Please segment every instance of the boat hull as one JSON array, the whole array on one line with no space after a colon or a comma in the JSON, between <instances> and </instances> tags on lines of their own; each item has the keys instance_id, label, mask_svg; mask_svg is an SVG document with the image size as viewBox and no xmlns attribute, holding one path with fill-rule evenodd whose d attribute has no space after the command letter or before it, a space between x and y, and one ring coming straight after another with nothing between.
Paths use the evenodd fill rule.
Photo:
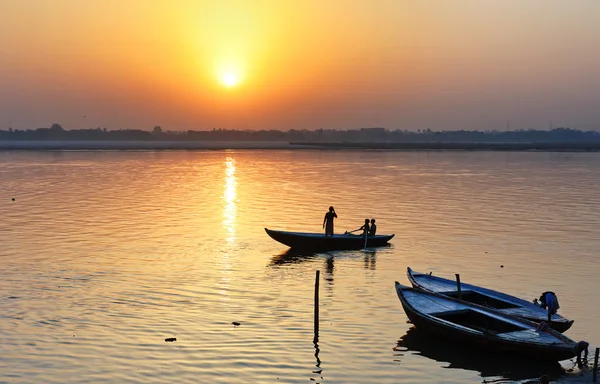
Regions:
<instances>
[{"instance_id":1,"label":"boat hull","mask_svg":"<svg viewBox=\"0 0 600 384\"><path fill-rule=\"evenodd\" d=\"M460 349L466 343L474 348L487 350L513 357L521 357L525 356L530 359L542 361L562 361L576 356L575 347L577 343L553 330L542 331L556 336L557 344L543 344L529 343L517 340L505 340L493 333L477 332L466 330L462 327L455 327L435 317L422 313L405 298L402 290L406 288L397 283L396 289L405 313L416 328L422 331L456 342ZM525 320L521 320L531 333L535 328L535 323ZM407 288L418 291L433 295L442 296L432 292L422 291L414 288ZM483 309L479 308L478 312L487 313ZM501 316L496 311L495 316Z\"/></svg>"},{"instance_id":2,"label":"boat hull","mask_svg":"<svg viewBox=\"0 0 600 384\"><path fill-rule=\"evenodd\" d=\"M511 354L489 351L483 353L477 348L457 348L456 342L422 331L413 326L398 341L396 350L403 352L407 350L432 360L442 363L446 368L475 371L480 372L481 377L503 377L507 382L520 383L528 379L546 374L552 381L564 375L564 369L558 361L533 361L529 359L524 359L517 355L513 359Z\"/></svg>"},{"instance_id":3,"label":"boat hull","mask_svg":"<svg viewBox=\"0 0 600 384\"><path fill-rule=\"evenodd\" d=\"M273 239L294 249L298 249L321 250L325 251L330 250L348 250L361 249L365 248L365 238L361 236L346 234L342 234L330 236L326 236L323 234L280 231L272 230L265 228L266 233ZM389 241L395 236L393 235L384 235L368 236L366 243L367 248L379 247L387 245Z\"/></svg>"},{"instance_id":4,"label":"boat hull","mask_svg":"<svg viewBox=\"0 0 600 384\"><path fill-rule=\"evenodd\" d=\"M474 304L485 302L488 307L492 307L508 315L516 316L522 318L539 323L542 321L548 323L547 312L543 309L528 301L510 295L484 288L468 284L461 283L461 289L464 300ZM457 298L456 282L452 280L426 274L414 272L411 268L407 268L407 276L413 287L442 294L450 295ZM556 314L551 317L550 327L562 333L569 329L575 321L566 319L560 315Z\"/></svg>"}]
</instances>

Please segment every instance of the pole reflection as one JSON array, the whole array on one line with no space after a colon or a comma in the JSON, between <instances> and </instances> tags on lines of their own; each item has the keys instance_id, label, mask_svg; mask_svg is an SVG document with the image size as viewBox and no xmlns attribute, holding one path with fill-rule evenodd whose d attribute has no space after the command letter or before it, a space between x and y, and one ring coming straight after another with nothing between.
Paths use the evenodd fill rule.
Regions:
<instances>
[{"instance_id":1,"label":"pole reflection","mask_svg":"<svg viewBox=\"0 0 600 384\"><path fill-rule=\"evenodd\" d=\"M365 269L375 270L376 268L376 251L367 251L366 253L365 251L364 261L364 265Z\"/></svg>"}]
</instances>

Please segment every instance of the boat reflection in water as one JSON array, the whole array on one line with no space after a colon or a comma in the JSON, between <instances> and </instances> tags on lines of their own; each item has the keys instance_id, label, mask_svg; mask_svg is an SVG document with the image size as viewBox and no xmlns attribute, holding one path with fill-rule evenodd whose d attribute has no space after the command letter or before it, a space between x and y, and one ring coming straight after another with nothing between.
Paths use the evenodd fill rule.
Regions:
<instances>
[{"instance_id":1,"label":"boat reflection in water","mask_svg":"<svg viewBox=\"0 0 600 384\"><path fill-rule=\"evenodd\" d=\"M400 339L394 349L396 356L395 360L401 363L404 355L409 351L413 355L420 355L439 362L449 363L445 368L468 370L480 372L482 378L488 378L493 377L500 380L483 380L487 383L508 380L519 381L538 378L545 374L552 381L565 373L560 363L556 362L547 363L522 359L508 358L503 354L483 353L479 350L471 350L420 331L412 327Z\"/></svg>"},{"instance_id":2,"label":"boat reflection in water","mask_svg":"<svg viewBox=\"0 0 600 384\"><path fill-rule=\"evenodd\" d=\"M315 252L308 250L298 250L290 248L284 252L275 256L273 256L269 264L270 267L292 264L297 264L317 258L324 258L326 262L326 270L333 270L333 262L336 257L338 258L350 259L359 257L363 257L365 269L369 269L374 270L376 266L376 259L377 251L373 249L369 249L365 251L341 251Z\"/></svg>"},{"instance_id":3,"label":"boat reflection in water","mask_svg":"<svg viewBox=\"0 0 600 384\"><path fill-rule=\"evenodd\" d=\"M324 257L325 261L325 267L323 275L323 279L327 282L327 286L331 286L333 283L333 277L335 265L335 256L333 252L327 253L316 253L308 251L300 251L289 249L287 251L273 257L269 265L272 268L298 264L306 261L313 260L319 257Z\"/></svg>"},{"instance_id":4,"label":"boat reflection in water","mask_svg":"<svg viewBox=\"0 0 600 384\"><path fill-rule=\"evenodd\" d=\"M324 266L322 270L322 277L325 283L325 287L331 289L334 284L334 275L336 259L340 262L340 260L355 262L362 259L364 263L364 268L368 270L376 270L376 261L377 251L372 249L364 251L341 251L315 252L307 250L302 250L288 249L287 251L272 257L268 267L271 268L293 267L304 262L324 260Z\"/></svg>"},{"instance_id":5,"label":"boat reflection in water","mask_svg":"<svg viewBox=\"0 0 600 384\"><path fill-rule=\"evenodd\" d=\"M281 266L291 264L298 264L315 258L319 255L324 255L315 252L299 250L292 249L290 248L284 252L273 257L272 258L269 266L273 267L277 266Z\"/></svg>"}]
</instances>

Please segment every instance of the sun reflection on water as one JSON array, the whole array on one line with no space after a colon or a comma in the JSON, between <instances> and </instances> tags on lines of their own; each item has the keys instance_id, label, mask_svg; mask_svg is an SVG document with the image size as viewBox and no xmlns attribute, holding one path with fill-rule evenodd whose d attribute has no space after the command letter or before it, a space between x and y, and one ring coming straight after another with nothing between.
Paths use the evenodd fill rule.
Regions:
<instances>
[{"instance_id":1,"label":"sun reflection on water","mask_svg":"<svg viewBox=\"0 0 600 384\"><path fill-rule=\"evenodd\" d=\"M236 172L235 159L227 156L225 163L225 180L223 197L225 204L223 210L223 220L222 225L226 232L226 240L229 245L233 244L235 240L236 230L236 225L237 207L236 203L237 193L237 182L235 172Z\"/></svg>"},{"instance_id":2,"label":"sun reflection on water","mask_svg":"<svg viewBox=\"0 0 600 384\"><path fill-rule=\"evenodd\" d=\"M235 159L231 157L226 157L225 162L225 168L224 189L222 197L223 203L223 217L222 226L226 243L222 251L222 255L219 262L221 270L221 280L218 284L218 291L222 302L228 302L231 300L229 293L233 263L231 259L233 254L232 253L236 239L236 229L237 207L236 201L237 195L237 187Z\"/></svg>"}]
</instances>

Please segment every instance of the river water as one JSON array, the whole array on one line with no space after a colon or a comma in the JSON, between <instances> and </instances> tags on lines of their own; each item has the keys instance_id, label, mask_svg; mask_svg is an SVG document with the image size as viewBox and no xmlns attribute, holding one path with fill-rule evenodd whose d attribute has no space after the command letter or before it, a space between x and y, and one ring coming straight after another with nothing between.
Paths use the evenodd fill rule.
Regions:
<instances>
[{"instance_id":1,"label":"river water","mask_svg":"<svg viewBox=\"0 0 600 384\"><path fill-rule=\"evenodd\" d=\"M314 150L216 150L204 151L0 151L0 383L167 383L480 383L493 380L518 381L548 373L554 381L569 381L558 364L547 366L482 354L463 347L428 339L410 326L394 290L395 280L407 285L406 266L451 278L459 272L463 282L478 284L530 299L549 289L557 293L563 315L576 321L566 335L600 344L599 262L600 231L600 154L548 153L322 151ZM296 256L267 236L263 228L318 232L330 204L337 210L336 233L358 228L365 218L377 218L378 233L396 233L391 246L368 252L355 251ZM314 344L313 303L315 272L320 269L320 329L318 343Z\"/></svg>"}]
</instances>

